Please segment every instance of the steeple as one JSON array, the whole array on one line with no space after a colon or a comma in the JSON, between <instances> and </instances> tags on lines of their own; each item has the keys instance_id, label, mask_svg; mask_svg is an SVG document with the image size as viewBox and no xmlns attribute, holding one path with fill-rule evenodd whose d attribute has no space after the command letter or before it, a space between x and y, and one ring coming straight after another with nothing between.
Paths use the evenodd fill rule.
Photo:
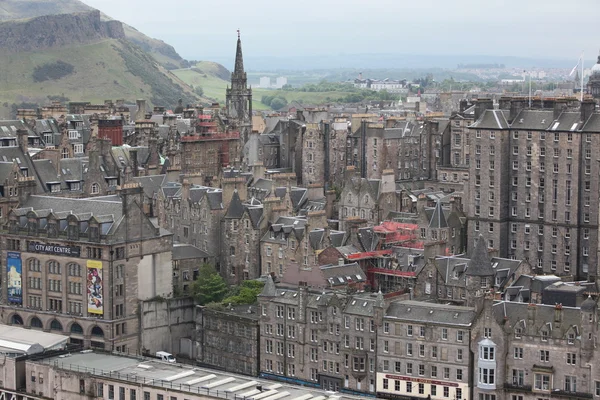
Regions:
<instances>
[{"instance_id":1,"label":"steeple","mask_svg":"<svg viewBox=\"0 0 600 400\"><path fill-rule=\"evenodd\" d=\"M241 77L244 73L243 58L241 40L240 34L240 30L238 28L237 33L238 34L237 45L235 63L234 71L233 75L237 77Z\"/></svg>"}]
</instances>

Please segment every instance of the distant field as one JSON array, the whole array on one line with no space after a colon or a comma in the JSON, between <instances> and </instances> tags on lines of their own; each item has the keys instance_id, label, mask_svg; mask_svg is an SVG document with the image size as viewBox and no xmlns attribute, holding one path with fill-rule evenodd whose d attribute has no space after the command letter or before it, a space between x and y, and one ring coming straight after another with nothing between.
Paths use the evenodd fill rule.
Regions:
<instances>
[{"instance_id":1,"label":"distant field","mask_svg":"<svg viewBox=\"0 0 600 400\"><path fill-rule=\"evenodd\" d=\"M196 68L202 70L202 74L193 69L182 69L171 71L178 77L189 85L198 86L202 87L205 97L213 98L222 103L225 99L225 91L230 81L216 77L211 69L211 63L201 62L197 64ZM267 110L271 108L261 103L262 96L276 96L285 98L288 102L297 101L303 104L316 105L334 102L341 97L347 96L348 92L305 92L274 90L257 88L253 88L253 108L256 110Z\"/></svg>"}]
</instances>

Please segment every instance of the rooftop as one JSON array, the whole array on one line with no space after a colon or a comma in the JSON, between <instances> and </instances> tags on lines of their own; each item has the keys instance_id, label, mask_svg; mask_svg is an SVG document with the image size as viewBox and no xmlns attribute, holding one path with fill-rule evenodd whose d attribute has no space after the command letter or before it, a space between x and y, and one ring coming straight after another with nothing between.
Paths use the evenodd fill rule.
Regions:
<instances>
[{"instance_id":1,"label":"rooftop","mask_svg":"<svg viewBox=\"0 0 600 400\"><path fill-rule=\"evenodd\" d=\"M274 400L280 398L290 399L325 400L357 399L360 397L338 393L298 386L220 371L176 363L168 363L153 359L136 358L87 350L65 356L52 357L35 362L46 364L52 364L56 368L87 373L96 376L123 380L134 383L180 391L184 393L206 395L217 398L243 397L249 400L254 399ZM256 389L260 385L263 391Z\"/></svg>"}]
</instances>

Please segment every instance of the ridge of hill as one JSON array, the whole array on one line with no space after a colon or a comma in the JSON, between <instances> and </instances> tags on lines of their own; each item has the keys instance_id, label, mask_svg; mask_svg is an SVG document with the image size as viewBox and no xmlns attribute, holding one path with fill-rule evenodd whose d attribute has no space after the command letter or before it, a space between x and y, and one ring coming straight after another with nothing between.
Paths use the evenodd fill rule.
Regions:
<instances>
[{"instance_id":1,"label":"ridge of hill","mask_svg":"<svg viewBox=\"0 0 600 400\"><path fill-rule=\"evenodd\" d=\"M95 11L97 10L78 0L0 0L0 22L14 20L29 19L44 16L62 14L68 14ZM127 24L122 23L124 34L126 39L134 43L145 51L149 53L168 70L190 66L177 52L172 46L159 39L151 38ZM101 13L101 17L103 21L115 21L110 17Z\"/></svg>"}]
</instances>

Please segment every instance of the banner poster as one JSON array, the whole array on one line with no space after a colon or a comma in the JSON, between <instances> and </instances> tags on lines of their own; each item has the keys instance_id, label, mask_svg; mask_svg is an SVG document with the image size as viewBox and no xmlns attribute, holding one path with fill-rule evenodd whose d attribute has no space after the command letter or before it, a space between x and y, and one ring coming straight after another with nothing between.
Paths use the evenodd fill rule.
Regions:
<instances>
[{"instance_id":1,"label":"banner poster","mask_svg":"<svg viewBox=\"0 0 600 400\"><path fill-rule=\"evenodd\" d=\"M103 314L103 291L102 268L102 261L87 260L87 305L88 313L95 314Z\"/></svg>"},{"instance_id":2,"label":"banner poster","mask_svg":"<svg viewBox=\"0 0 600 400\"><path fill-rule=\"evenodd\" d=\"M8 300L9 302L15 304L22 304L22 264L21 257L19 252L7 252L7 270L8 286L7 284Z\"/></svg>"}]
</instances>

